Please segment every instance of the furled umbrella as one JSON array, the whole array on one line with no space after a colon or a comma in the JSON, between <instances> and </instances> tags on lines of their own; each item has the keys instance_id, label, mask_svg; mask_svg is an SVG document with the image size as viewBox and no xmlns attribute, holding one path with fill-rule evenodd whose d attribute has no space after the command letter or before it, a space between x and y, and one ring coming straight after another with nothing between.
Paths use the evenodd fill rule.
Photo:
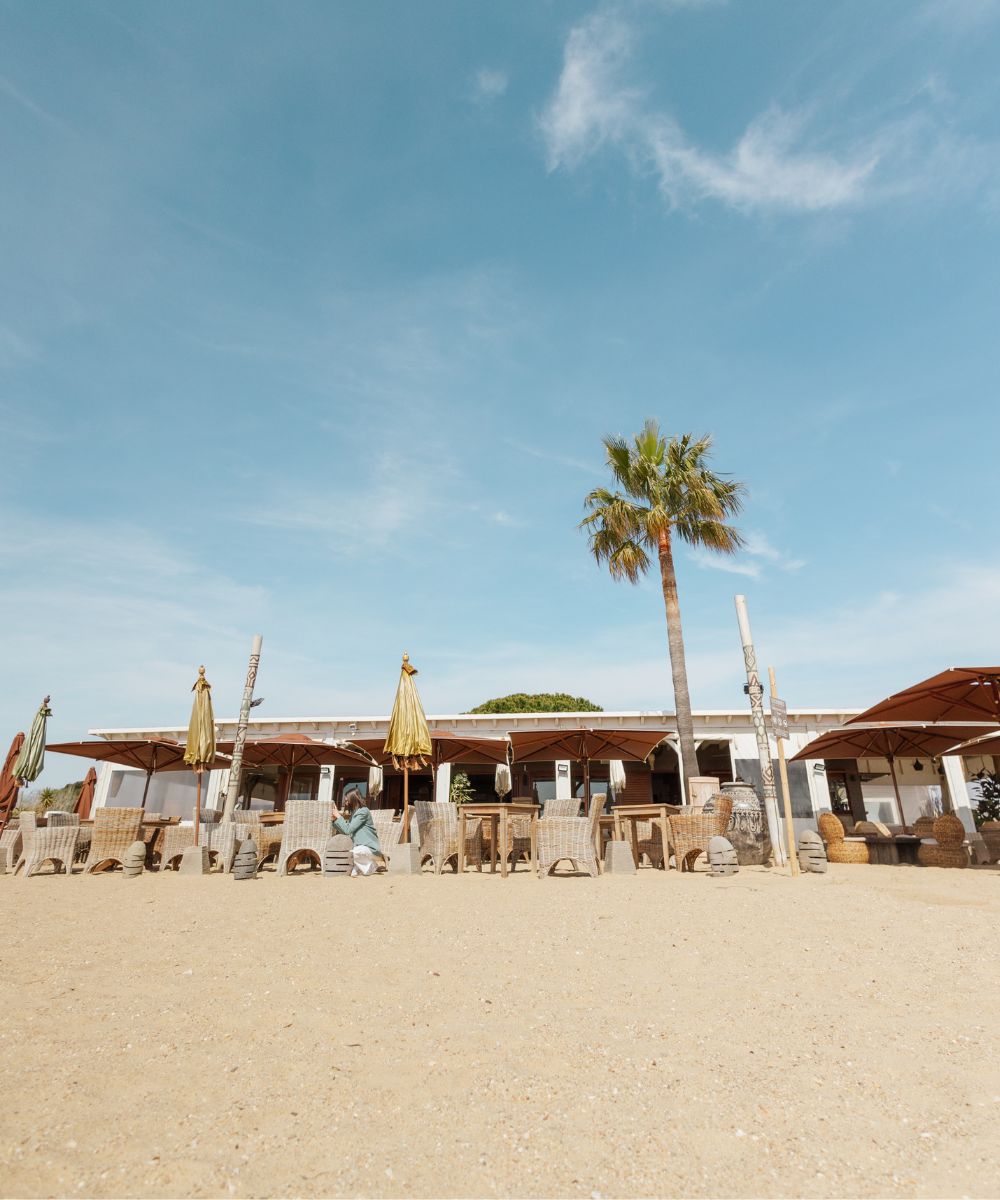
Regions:
<instances>
[{"instance_id":1,"label":"furled umbrella","mask_svg":"<svg viewBox=\"0 0 1000 1200\"><path fill-rule=\"evenodd\" d=\"M18 732L13 739L5 760L3 770L0 774L0 833L2 833L16 804L19 791L19 783L13 772L13 767L18 758L25 739L24 732Z\"/></svg>"},{"instance_id":2,"label":"furled umbrella","mask_svg":"<svg viewBox=\"0 0 1000 1200\"><path fill-rule=\"evenodd\" d=\"M205 667L200 665L198 677L191 690L195 693L184 754L184 762L195 771L197 786L194 819L194 845L199 845L201 806L202 776L206 769L212 769L216 756L215 724L210 692L211 686L205 678Z\"/></svg>"},{"instance_id":3,"label":"furled umbrella","mask_svg":"<svg viewBox=\"0 0 1000 1200\"><path fill-rule=\"evenodd\" d=\"M512 791L512 779L510 767L507 763L497 763L495 771L495 785L494 789L498 798L502 800L504 796Z\"/></svg>"},{"instance_id":4,"label":"furled umbrella","mask_svg":"<svg viewBox=\"0 0 1000 1200\"><path fill-rule=\"evenodd\" d=\"M791 757L790 761L813 759L842 758L853 759L874 757L887 759L900 821L906 828L894 760L899 757L937 757L950 751L961 742L975 734L976 726L942 725L936 726L880 726L865 728L848 725L822 734Z\"/></svg>"},{"instance_id":5,"label":"furled umbrella","mask_svg":"<svg viewBox=\"0 0 1000 1200\"><path fill-rule=\"evenodd\" d=\"M417 670L410 662L408 654L403 653L400 678L383 749L392 759L394 767L403 771L403 810L401 842L409 842L409 793L408 782L409 770L427 767L432 755L432 745L430 731L414 680Z\"/></svg>"},{"instance_id":6,"label":"furled umbrella","mask_svg":"<svg viewBox=\"0 0 1000 1200\"><path fill-rule=\"evenodd\" d=\"M28 734L12 770L14 776L22 786L35 780L41 774L44 764L47 718L52 715L49 705L50 697L46 695L34 718Z\"/></svg>"},{"instance_id":7,"label":"furled umbrella","mask_svg":"<svg viewBox=\"0 0 1000 1200\"><path fill-rule=\"evenodd\" d=\"M369 768L368 781L368 787L367 791L368 795L369 806L381 796L384 788L384 775L383 768L379 765L374 765Z\"/></svg>"},{"instance_id":8,"label":"furled umbrella","mask_svg":"<svg viewBox=\"0 0 1000 1200\"><path fill-rule=\"evenodd\" d=\"M988 667L965 667L951 668L896 693L851 719L848 724L872 724L876 722L905 723L966 723L983 722L995 727L1000 725L1000 666Z\"/></svg>"},{"instance_id":9,"label":"furled umbrella","mask_svg":"<svg viewBox=\"0 0 1000 1200\"><path fill-rule=\"evenodd\" d=\"M76 801L75 811L79 816L81 821L87 821L90 817L96 788L97 776L95 768L91 767L86 774L81 792Z\"/></svg>"},{"instance_id":10,"label":"furled umbrella","mask_svg":"<svg viewBox=\"0 0 1000 1200\"><path fill-rule=\"evenodd\" d=\"M146 777L140 806L144 809L153 775L162 772L185 771L189 768L184 758L186 750L184 745L172 739L151 737L145 738L92 741L88 740L50 745L47 749L51 753L59 753L144 770ZM227 769L230 765L230 759L216 753L215 759L211 765L213 769Z\"/></svg>"},{"instance_id":11,"label":"furled umbrella","mask_svg":"<svg viewBox=\"0 0 1000 1200\"><path fill-rule=\"evenodd\" d=\"M627 780L623 761L619 759L612 759L609 763L609 786L617 801L624 792Z\"/></svg>"}]
</instances>

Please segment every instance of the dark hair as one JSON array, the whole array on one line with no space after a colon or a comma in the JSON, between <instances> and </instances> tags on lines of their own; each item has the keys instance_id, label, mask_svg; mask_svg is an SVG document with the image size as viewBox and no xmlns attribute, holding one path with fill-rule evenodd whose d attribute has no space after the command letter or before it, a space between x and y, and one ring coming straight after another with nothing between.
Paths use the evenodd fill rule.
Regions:
<instances>
[{"instance_id":1,"label":"dark hair","mask_svg":"<svg viewBox=\"0 0 1000 1200\"><path fill-rule=\"evenodd\" d=\"M353 787L343 795L343 810L349 817L359 808L364 806L365 802L364 798L358 788Z\"/></svg>"}]
</instances>

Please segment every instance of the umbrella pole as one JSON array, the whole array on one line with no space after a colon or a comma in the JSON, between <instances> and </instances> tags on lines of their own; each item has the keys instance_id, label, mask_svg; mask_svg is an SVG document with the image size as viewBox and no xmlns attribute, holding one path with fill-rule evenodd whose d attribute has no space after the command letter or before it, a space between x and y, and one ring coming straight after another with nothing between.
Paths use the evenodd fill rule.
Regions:
<instances>
[{"instance_id":1,"label":"umbrella pole","mask_svg":"<svg viewBox=\"0 0 1000 1200\"><path fill-rule=\"evenodd\" d=\"M590 808L590 775L589 758L585 758L583 763L584 771L584 798L583 807L585 816L589 816Z\"/></svg>"},{"instance_id":2,"label":"umbrella pole","mask_svg":"<svg viewBox=\"0 0 1000 1200\"><path fill-rule=\"evenodd\" d=\"M900 823L903 827L904 833L908 831L908 827L905 820L895 768L893 756L889 754L888 759L894 792L896 805Z\"/></svg>"},{"instance_id":3,"label":"umbrella pole","mask_svg":"<svg viewBox=\"0 0 1000 1200\"><path fill-rule=\"evenodd\" d=\"M197 848L199 844L201 805L202 777L202 770L198 769L196 772L197 785L195 811L194 834L194 844Z\"/></svg>"},{"instance_id":4,"label":"umbrella pole","mask_svg":"<svg viewBox=\"0 0 1000 1200\"><path fill-rule=\"evenodd\" d=\"M152 776L156 768L157 748L155 744L152 751L151 764L147 772L140 809L145 810L149 788Z\"/></svg>"},{"instance_id":5,"label":"umbrella pole","mask_svg":"<svg viewBox=\"0 0 1000 1200\"><path fill-rule=\"evenodd\" d=\"M401 841L405 843L409 842L409 806L408 777L409 771L408 766L404 766L403 779L403 825Z\"/></svg>"}]
</instances>

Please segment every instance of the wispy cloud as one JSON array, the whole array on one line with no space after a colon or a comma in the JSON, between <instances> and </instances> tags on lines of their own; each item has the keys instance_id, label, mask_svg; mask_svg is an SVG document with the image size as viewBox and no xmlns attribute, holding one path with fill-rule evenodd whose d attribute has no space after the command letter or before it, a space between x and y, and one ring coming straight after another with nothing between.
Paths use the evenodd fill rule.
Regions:
<instances>
[{"instance_id":1,"label":"wispy cloud","mask_svg":"<svg viewBox=\"0 0 1000 1200\"><path fill-rule=\"evenodd\" d=\"M594 476L600 473L598 464L555 452L511 439L505 439L508 445L520 452L541 460Z\"/></svg>"},{"instance_id":2,"label":"wispy cloud","mask_svg":"<svg viewBox=\"0 0 1000 1200\"><path fill-rule=\"evenodd\" d=\"M44 124L61 131L67 131L70 127L63 121L49 112L19 88L6 76L0 75L0 94L7 97Z\"/></svg>"},{"instance_id":3,"label":"wispy cloud","mask_svg":"<svg viewBox=\"0 0 1000 1200\"><path fill-rule=\"evenodd\" d=\"M473 82L473 92L475 99L481 102L489 102L497 99L505 94L509 85L509 78L506 72L497 68L482 67L475 74Z\"/></svg>"},{"instance_id":4,"label":"wispy cloud","mask_svg":"<svg viewBox=\"0 0 1000 1200\"><path fill-rule=\"evenodd\" d=\"M805 564L805 560L782 551L773 545L765 535L759 532L751 532L746 535L745 546L737 556L731 557L712 552L704 548L696 548L690 551L689 556L699 567L739 575L755 579L761 578L766 568L770 567L792 573L799 571Z\"/></svg>"},{"instance_id":5,"label":"wispy cloud","mask_svg":"<svg viewBox=\"0 0 1000 1200\"><path fill-rule=\"evenodd\" d=\"M696 145L672 115L651 105L647 90L634 81L632 67L637 31L618 9L600 9L580 22L568 33L560 79L540 122L551 170L575 168L605 148L620 152L632 170L655 177L668 204L679 207L712 200L740 210L812 213L846 208L911 191L931 178L937 182L968 170L972 147L940 129L925 113L913 113L880 123L869 123L864 134L828 149L829 138L814 130L817 106L794 108L772 105L751 120L729 152L718 152Z\"/></svg>"}]
</instances>

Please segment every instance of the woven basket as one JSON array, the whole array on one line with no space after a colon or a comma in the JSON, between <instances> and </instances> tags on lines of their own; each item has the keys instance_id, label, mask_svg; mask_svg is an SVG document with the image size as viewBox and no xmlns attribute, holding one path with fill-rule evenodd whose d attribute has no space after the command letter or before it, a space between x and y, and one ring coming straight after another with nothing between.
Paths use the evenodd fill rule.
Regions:
<instances>
[{"instance_id":1,"label":"woven basket","mask_svg":"<svg viewBox=\"0 0 1000 1200\"><path fill-rule=\"evenodd\" d=\"M934 835L934 818L929 816L921 816L913 824L911 828L914 835L921 838L932 838Z\"/></svg>"},{"instance_id":2,"label":"woven basket","mask_svg":"<svg viewBox=\"0 0 1000 1200\"><path fill-rule=\"evenodd\" d=\"M937 841L939 846L961 846L966 837L965 829L958 817L950 813L945 813L934 822L932 836Z\"/></svg>"},{"instance_id":3,"label":"woven basket","mask_svg":"<svg viewBox=\"0 0 1000 1200\"><path fill-rule=\"evenodd\" d=\"M832 863L847 864L867 864L870 860L868 847L864 841L854 841L841 840L828 842L826 846L828 861Z\"/></svg>"},{"instance_id":4,"label":"woven basket","mask_svg":"<svg viewBox=\"0 0 1000 1200\"><path fill-rule=\"evenodd\" d=\"M844 828L838 817L831 812L822 812L818 819L818 826L820 835L825 843L842 842L845 836Z\"/></svg>"},{"instance_id":5,"label":"woven basket","mask_svg":"<svg viewBox=\"0 0 1000 1200\"><path fill-rule=\"evenodd\" d=\"M923 866L949 868L964 868L969 866L969 855L967 850L964 846L951 844L945 845L921 844L918 849L918 860Z\"/></svg>"}]
</instances>

